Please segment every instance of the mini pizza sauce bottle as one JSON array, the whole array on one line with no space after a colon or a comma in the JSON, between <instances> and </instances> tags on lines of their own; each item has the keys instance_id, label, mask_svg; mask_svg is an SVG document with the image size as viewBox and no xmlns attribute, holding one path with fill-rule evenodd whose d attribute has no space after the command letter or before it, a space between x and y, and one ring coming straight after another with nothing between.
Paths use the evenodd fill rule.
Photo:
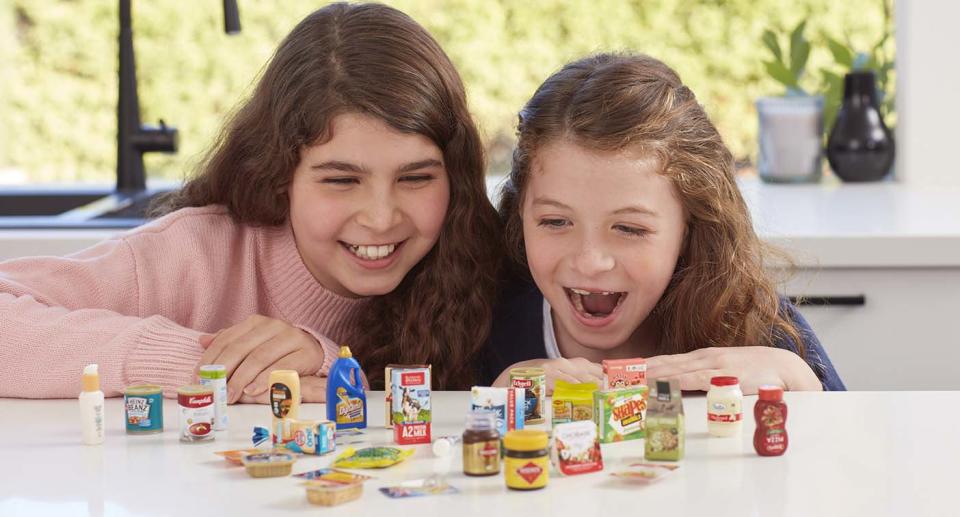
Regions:
<instances>
[{"instance_id":1,"label":"mini pizza sauce bottle","mask_svg":"<svg viewBox=\"0 0 960 517\"><path fill-rule=\"evenodd\" d=\"M754 408L754 414L756 421L756 430L754 436L754 446L757 453L762 456L780 456L786 451L788 444L788 437L786 429L787 407L783 399L783 389L776 386L760 386L758 391L759 396Z\"/></svg>"}]
</instances>

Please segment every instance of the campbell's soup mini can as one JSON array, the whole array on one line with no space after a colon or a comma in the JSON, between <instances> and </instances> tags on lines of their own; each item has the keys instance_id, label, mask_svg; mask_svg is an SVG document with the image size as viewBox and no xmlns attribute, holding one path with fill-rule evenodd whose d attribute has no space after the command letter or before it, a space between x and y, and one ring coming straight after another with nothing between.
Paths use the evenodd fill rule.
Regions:
<instances>
[{"instance_id":1,"label":"campbell's soup mini can","mask_svg":"<svg viewBox=\"0 0 960 517\"><path fill-rule=\"evenodd\" d=\"M177 390L178 395L180 434L180 440L184 442L200 442L214 439L213 429L215 418L214 391L210 387L201 385L186 385Z\"/></svg>"}]
</instances>

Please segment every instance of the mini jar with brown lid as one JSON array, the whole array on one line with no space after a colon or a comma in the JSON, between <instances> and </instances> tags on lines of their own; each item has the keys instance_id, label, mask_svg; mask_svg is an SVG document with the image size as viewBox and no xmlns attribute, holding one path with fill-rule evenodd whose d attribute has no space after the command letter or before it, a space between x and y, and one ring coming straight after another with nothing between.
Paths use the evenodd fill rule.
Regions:
<instances>
[{"instance_id":1,"label":"mini jar with brown lid","mask_svg":"<svg viewBox=\"0 0 960 517\"><path fill-rule=\"evenodd\" d=\"M486 476L498 474L500 470L500 436L496 426L496 415L488 411L469 412L466 419L466 428L462 436L463 450L463 470L466 475L475 476Z\"/></svg>"}]
</instances>

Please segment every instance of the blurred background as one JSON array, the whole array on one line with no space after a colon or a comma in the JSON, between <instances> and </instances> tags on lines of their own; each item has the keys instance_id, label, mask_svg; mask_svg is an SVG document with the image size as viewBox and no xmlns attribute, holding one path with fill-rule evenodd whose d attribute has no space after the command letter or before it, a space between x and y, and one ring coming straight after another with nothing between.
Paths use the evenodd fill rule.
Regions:
<instances>
[{"instance_id":1,"label":"blurred background","mask_svg":"<svg viewBox=\"0 0 960 517\"><path fill-rule=\"evenodd\" d=\"M769 65L774 56L763 33L775 34L784 53L791 53L791 33L803 20L809 58L799 76L799 84L806 93L826 95L825 122L827 130L839 99L843 74L854 66L883 69L885 80L880 84L886 122L893 129L897 121L892 104L895 84L892 0L703 0L623 1L402 0L384 2L407 12L434 35L460 69L489 154L489 173L501 174L508 169L517 111L542 80L568 61L595 51L628 49L650 54L673 66L707 109L746 175L754 169L757 158L757 115L754 103L758 97L783 95L786 87ZM26 185L114 185L116 177L118 1L114 0L0 0L0 189ZM152 0L133 2L133 26L142 122L156 124L160 118L179 129L180 145L177 154L148 153L144 158L149 180L175 182L194 171L228 112L247 95L276 45L302 17L328 2L282 1L240 1L241 32L233 37L224 34L222 3L215 0Z\"/></svg>"}]
</instances>

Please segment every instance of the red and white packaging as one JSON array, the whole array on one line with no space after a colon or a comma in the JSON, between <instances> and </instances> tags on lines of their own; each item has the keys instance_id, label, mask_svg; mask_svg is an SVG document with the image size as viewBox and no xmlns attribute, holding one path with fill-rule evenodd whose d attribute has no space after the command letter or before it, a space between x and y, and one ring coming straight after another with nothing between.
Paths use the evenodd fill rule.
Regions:
<instances>
[{"instance_id":1,"label":"red and white packaging","mask_svg":"<svg viewBox=\"0 0 960 517\"><path fill-rule=\"evenodd\" d=\"M632 358L630 359L602 360L603 380L603 390L619 389L636 386L646 385L646 371L647 367L645 359L641 358Z\"/></svg>"},{"instance_id":2,"label":"red and white packaging","mask_svg":"<svg viewBox=\"0 0 960 517\"><path fill-rule=\"evenodd\" d=\"M573 475L599 471L603 469L603 463L600 444L598 437L596 424L591 421L576 421L567 423L557 424L553 429L553 436L552 459L559 472L564 475Z\"/></svg>"},{"instance_id":3,"label":"red and white packaging","mask_svg":"<svg viewBox=\"0 0 960 517\"><path fill-rule=\"evenodd\" d=\"M214 439L213 427L215 415L214 395L212 389L196 385L184 386L178 390L179 419L180 427L180 441L194 442Z\"/></svg>"}]
</instances>

